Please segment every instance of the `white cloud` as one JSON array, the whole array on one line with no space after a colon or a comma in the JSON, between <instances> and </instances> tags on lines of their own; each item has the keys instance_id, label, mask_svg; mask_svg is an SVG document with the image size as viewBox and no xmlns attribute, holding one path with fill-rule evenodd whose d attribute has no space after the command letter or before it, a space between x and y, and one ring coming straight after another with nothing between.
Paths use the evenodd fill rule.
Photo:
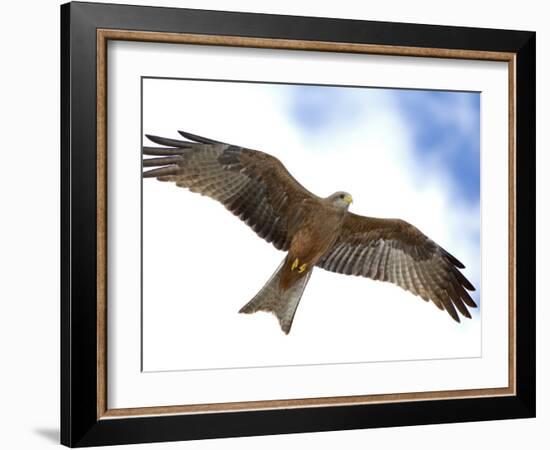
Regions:
<instances>
[{"instance_id":1,"label":"white cloud","mask_svg":"<svg viewBox=\"0 0 550 450\"><path fill-rule=\"evenodd\" d=\"M210 200L155 180L144 180L144 361L146 370L168 370L217 366L225 367L480 356L480 316L457 326L444 312L395 286L356 277L347 277L316 269L302 299L290 335L284 336L272 315L260 313L250 316L237 314L238 309L254 295L273 272L284 255L262 241L220 205ZM275 154L302 184L318 195L325 196L337 190L348 190L354 197L353 211L359 214L383 217L400 217L415 225L467 265L466 275L479 286L479 246L471 237L479 227L479 209L465 204L456 204L451 192L451 183L444 171L423 169L414 157L413 135L409 124L399 115L390 95L378 90L371 91L371 96L349 121L335 121L308 140L288 113L290 99L282 86L251 84L145 80L144 132L174 137L180 129ZM191 345L199 339L202 346Z\"/></svg>"}]
</instances>

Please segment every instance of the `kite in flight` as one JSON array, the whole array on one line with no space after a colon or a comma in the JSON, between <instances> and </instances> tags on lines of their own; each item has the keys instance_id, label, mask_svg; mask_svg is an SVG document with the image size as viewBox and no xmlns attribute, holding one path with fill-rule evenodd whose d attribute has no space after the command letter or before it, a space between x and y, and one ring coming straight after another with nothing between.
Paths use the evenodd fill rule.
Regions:
<instances>
[{"instance_id":1,"label":"kite in flight","mask_svg":"<svg viewBox=\"0 0 550 450\"><path fill-rule=\"evenodd\" d=\"M393 283L427 301L431 300L439 309L445 309L455 321L460 322L457 310L465 317L471 317L467 307L475 308L476 304L467 292L476 290L459 270L466 266L412 225L400 219L386 219L360 216L348 211L353 198L349 193L339 191L325 198L318 197L304 188L286 169L278 159L266 153L220 142L185 132L179 131L186 141L147 135L148 140L164 147L143 147L143 154L155 157L143 159L143 167L155 167L144 172L143 176L169 182L217 200L254 230L256 234L287 254L275 272L254 298L241 308L240 313L263 311L272 312L278 319L282 330L288 335L298 305L314 267L342 274L361 276Z\"/></svg>"}]
</instances>

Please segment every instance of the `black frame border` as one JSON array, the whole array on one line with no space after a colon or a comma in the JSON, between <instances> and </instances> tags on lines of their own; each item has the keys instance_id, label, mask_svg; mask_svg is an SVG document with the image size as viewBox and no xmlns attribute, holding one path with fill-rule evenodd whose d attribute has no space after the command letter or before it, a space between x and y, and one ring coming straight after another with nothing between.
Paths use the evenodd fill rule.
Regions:
<instances>
[{"instance_id":1,"label":"black frame border","mask_svg":"<svg viewBox=\"0 0 550 450\"><path fill-rule=\"evenodd\" d=\"M535 411L535 60L536 36L534 32L274 15L73 2L61 6L61 379L61 444L73 447L321 431L534 417ZM510 396L283 409L104 419L97 419L97 324L96 175L96 32L98 28L335 42L505 52L516 54L516 396Z\"/></svg>"}]
</instances>

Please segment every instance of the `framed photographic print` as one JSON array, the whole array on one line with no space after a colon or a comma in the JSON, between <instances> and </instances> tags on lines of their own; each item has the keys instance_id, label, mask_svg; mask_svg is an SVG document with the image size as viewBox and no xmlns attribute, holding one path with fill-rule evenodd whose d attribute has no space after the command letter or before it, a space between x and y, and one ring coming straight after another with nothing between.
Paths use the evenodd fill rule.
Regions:
<instances>
[{"instance_id":1,"label":"framed photographic print","mask_svg":"<svg viewBox=\"0 0 550 450\"><path fill-rule=\"evenodd\" d=\"M535 415L535 169L535 33L530 32L70 2L62 7L62 155L61 441L69 447L530 417Z\"/></svg>"}]
</instances>

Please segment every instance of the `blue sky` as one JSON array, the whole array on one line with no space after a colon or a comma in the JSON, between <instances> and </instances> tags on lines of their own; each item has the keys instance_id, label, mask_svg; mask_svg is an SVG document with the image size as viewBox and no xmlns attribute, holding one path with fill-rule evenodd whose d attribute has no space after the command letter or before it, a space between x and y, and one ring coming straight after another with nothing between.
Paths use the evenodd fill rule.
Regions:
<instances>
[{"instance_id":1,"label":"blue sky","mask_svg":"<svg viewBox=\"0 0 550 450\"><path fill-rule=\"evenodd\" d=\"M460 201L479 202L480 186L480 161L479 156L480 134L480 93L393 89L349 88L310 86L293 86L289 111L304 134L309 138L319 135L339 121L349 121L361 116L357 113L374 100L380 108L380 102L388 103L408 123L413 135L414 147L414 156L425 170L445 170L452 180L454 193ZM373 91L381 91L388 95L373 95Z\"/></svg>"},{"instance_id":2,"label":"blue sky","mask_svg":"<svg viewBox=\"0 0 550 450\"><path fill-rule=\"evenodd\" d=\"M402 90L404 91L393 91L398 98L402 113L410 123L414 130L415 150L420 160L438 158L451 176L455 184L456 195L463 195L465 200L478 202L480 193L480 160L479 156L480 136L480 93L474 93Z\"/></svg>"}]
</instances>

